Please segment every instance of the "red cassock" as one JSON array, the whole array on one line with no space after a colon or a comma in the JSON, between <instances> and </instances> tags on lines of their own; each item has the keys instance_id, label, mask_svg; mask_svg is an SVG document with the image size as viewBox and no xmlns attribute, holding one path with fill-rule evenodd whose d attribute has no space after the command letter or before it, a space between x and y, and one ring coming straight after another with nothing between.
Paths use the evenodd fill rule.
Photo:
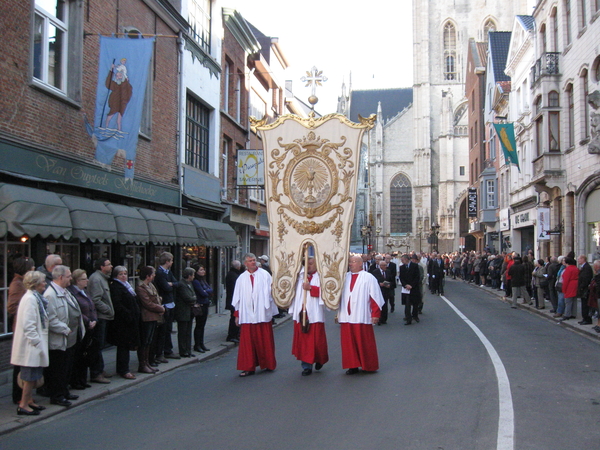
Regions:
<instances>
[{"instance_id":1,"label":"red cassock","mask_svg":"<svg viewBox=\"0 0 600 450\"><path fill-rule=\"evenodd\" d=\"M302 332L301 324L295 321L294 324L294 329L292 349L292 354L299 360L311 364L318 363L323 365L329 361L327 341L324 324L324 322L310 323L309 329L307 333Z\"/></svg>"},{"instance_id":2,"label":"red cassock","mask_svg":"<svg viewBox=\"0 0 600 450\"><path fill-rule=\"evenodd\" d=\"M238 352L237 369L243 371L255 371L258 365L262 369L274 370L276 368L275 347L272 326L270 322L253 324L241 324L240 329L240 340Z\"/></svg>"}]
</instances>

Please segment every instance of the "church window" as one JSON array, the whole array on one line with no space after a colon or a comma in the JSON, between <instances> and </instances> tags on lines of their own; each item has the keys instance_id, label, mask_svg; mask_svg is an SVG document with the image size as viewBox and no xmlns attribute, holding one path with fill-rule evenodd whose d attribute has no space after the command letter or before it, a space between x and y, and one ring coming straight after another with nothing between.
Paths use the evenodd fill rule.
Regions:
<instances>
[{"instance_id":1,"label":"church window","mask_svg":"<svg viewBox=\"0 0 600 450\"><path fill-rule=\"evenodd\" d=\"M403 174L398 174L392 181L390 189L390 229L391 233L408 233L412 231L412 186L407 176Z\"/></svg>"},{"instance_id":2,"label":"church window","mask_svg":"<svg viewBox=\"0 0 600 450\"><path fill-rule=\"evenodd\" d=\"M452 23L447 23L444 27L443 37L444 55L444 80L457 80L456 59L456 29Z\"/></svg>"},{"instance_id":3,"label":"church window","mask_svg":"<svg viewBox=\"0 0 600 450\"><path fill-rule=\"evenodd\" d=\"M497 29L496 25L492 19L488 19L485 24L484 26L483 33L484 34L483 38L484 42L488 42L489 40L489 32L493 32Z\"/></svg>"}]
</instances>

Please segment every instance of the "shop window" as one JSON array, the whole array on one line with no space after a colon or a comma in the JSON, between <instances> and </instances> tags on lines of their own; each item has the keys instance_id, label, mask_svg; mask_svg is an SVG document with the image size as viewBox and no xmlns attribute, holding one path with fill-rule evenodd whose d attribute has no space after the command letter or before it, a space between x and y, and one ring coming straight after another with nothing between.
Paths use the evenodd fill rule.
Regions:
<instances>
[{"instance_id":1,"label":"shop window","mask_svg":"<svg viewBox=\"0 0 600 450\"><path fill-rule=\"evenodd\" d=\"M128 274L128 280L132 286L137 286L139 283L139 272L141 268L146 265L146 250L145 246L127 245L125 252L125 257L121 264L127 268ZM113 260L113 266L117 266Z\"/></svg>"},{"instance_id":2,"label":"shop window","mask_svg":"<svg viewBox=\"0 0 600 450\"><path fill-rule=\"evenodd\" d=\"M68 266L72 272L76 269L81 268L80 264L79 251L79 243L67 243L59 241L55 242L47 242L46 247L46 255L55 254L60 256L62 260L63 265ZM38 264L38 266L43 263L43 261Z\"/></svg>"},{"instance_id":3,"label":"shop window","mask_svg":"<svg viewBox=\"0 0 600 450\"><path fill-rule=\"evenodd\" d=\"M22 243L17 240L7 239L0 239L0 299L1 303L0 320L0 337L8 334L12 332L12 317L8 317L7 309L8 293L9 286L14 276L12 261L17 258L23 256L30 256L30 248L29 241ZM36 261L36 267L40 265L43 261Z\"/></svg>"}]
</instances>

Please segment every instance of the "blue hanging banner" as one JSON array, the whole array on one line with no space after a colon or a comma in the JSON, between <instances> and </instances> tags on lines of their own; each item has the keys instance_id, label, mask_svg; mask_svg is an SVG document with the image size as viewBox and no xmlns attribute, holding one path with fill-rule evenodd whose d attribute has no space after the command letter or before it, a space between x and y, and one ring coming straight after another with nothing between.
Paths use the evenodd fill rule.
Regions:
<instances>
[{"instance_id":1,"label":"blue hanging banner","mask_svg":"<svg viewBox=\"0 0 600 450\"><path fill-rule=\"evenodd\" d=\"M116 154L125 160L125 179L132 180L134 175L137 145L150 64L155 38L143 39L101 37L94 128L92 137L96 144L95 160L99 163L109 169Z\"/></svg>"}]
</instances>

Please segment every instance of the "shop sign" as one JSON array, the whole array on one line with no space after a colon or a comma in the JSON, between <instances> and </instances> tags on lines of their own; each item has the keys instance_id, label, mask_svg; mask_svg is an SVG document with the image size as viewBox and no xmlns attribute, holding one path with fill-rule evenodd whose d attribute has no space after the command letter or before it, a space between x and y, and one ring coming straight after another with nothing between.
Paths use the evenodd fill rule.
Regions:
<instances>
[{"instance_id":1,"label":"shop sign","mask_svg":"<svg viewBox=\"0 0 600 450\"><path fill-rule=\"evenodd\" d=\"M512 215L512 220L515 229L517 228L521 228L534 225L535 216L536 210L534 209L530 209L523 211L519 212Z\"/></svg>"},{"instance_id":2,"label":"shop sign","mask_svg":"<svg viewBox=\"0 0 600 450\"><path fill-rule=\"evenodd\" d=\"M546 207L539 207L537 210L537 233L539 241L546 240L550 240L550 236L548 232L550 228L550 208Z\"/></svg>"},{"instance_id":3,"label":"shop sign","mask_svg":"<svg viewBox=\"0 0 600 450\"><path fill-rule=\"evenodd\" d=\"M477 189L475 188L469 188L468 191L468 216L469 218L473 217L477 217Z\"/></svg>"},{"instance_id":4,"label":"shop sign","mask_svg":"<svg viewBox=\"0 0 600 450\"><path fill-rule=\"evenodd\" d=\"M3 170L14 173L62 183L67 185L93 189L147 201L169 205L180 205L180 194L178 189L166 188L156 183L134 179L125 179L122 173L112 173L105 170L41 151L23 146L19 146L0 141L0 166Z\"/></svg>"},{"instance_id":5,"label":"shop sign","mask_svg":"<svg viewBox=\"0 0 600 450\"><path fill-rule=\"evenodd\" d=\"M499 220L500 218L499 229L501 231L509 231L510 229L510 219L509 210L510 209L506 208L505 209L501 209L499 212Z\"/></svg>"},{"instance_id":6,"label":"shop sign","mask_svg":"<svg viewBox=\"0 0 600 450\"><path fill-rule=\"evenodd\" d=\"M237 186L247 186L251 187L256 186L264 186L265 182L264 175L264 161L263 150L243 150L241 149L237 151Z\"/></svg>"}]
</instances>

